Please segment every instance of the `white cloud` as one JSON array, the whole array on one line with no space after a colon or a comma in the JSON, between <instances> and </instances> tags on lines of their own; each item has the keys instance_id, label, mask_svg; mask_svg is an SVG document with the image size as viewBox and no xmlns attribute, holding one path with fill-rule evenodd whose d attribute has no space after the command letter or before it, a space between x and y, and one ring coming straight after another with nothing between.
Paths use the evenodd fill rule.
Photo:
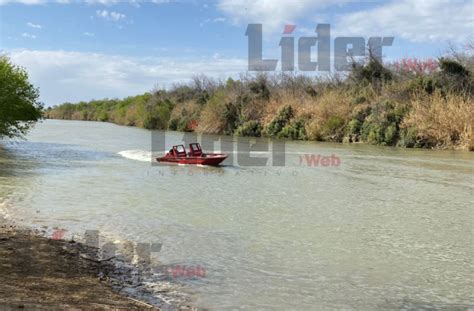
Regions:
<instances>
[{"instance_id":1,"label":"white cloud","mask_svg":"<svg viewBox=\"0 0 474 311\"><path fill-rule=\"evenodd\" d=\"M26 25L32 28L39 29L43 28L42 27L41 25L32 23L30 22L29 21Z\"/></svg>"},{"instance_id":2,"label":"white cloud","mask_svg":"<svg viewBox=\"0 0 474 311\"><path fill-rule=\"evenodd\" d=\"M118 3L120 1L118 0L86 0L85 2L88 4L94 4L109 5L113 5Z\"/></svg>"},{"instance_id":3,"label":"white cloud","mask_svg":"<svg viewBox=\"0 0 474 311\"><path fill-rule=\"evenodd\" d=\"M450 40L462 42L469 38L474 36L474 2L470 0L464 1L428 0L430 1L410 0L402 0L400 1L393 1L387 4L381 5L373 9L350 13L340 16L335 28L335 33L346 35L358 35L367 37L373 35L382 36L394 36L416 42L429 42Z\"/></svg>"},{"instance_id":4,"label":"white cloud","mask_svg":"<svg viewBox=\"0 0 474 311\"><path fill-rule=\"evenodd\" d=\"M0 5L15 4L34 5L42 5L50 3L52 3L67 4L71 2L71 0L0 0Z\"/></svg>"},{"instance_id":5,"label":"white cloud","mask_svg":"<svg viewBox=\"0 0 474 311\"><path fill-rule=\"evenodd\" d=\"M4 5L8 4L19 3L29 5L43 4L46 2L43 0L19 0L15 1L11 0L0 0L0 5Z\"/></svg>"},{"instance_id":6,"label":"white cloud","mask_svg":"<svg viewBox=\"0 0 474 311\"><path fill-rule=\"evenodd\" d=\"M111 20L116 21L117 21L121 19L125 19L126 17L125 15L120 13L114 12L110 12L110 16Z\"/></svg>"},{"instance_id":7,"label":"white cloud","mask_svg":"<svg viewBox=\"0 0 474 311\"><path fill-rule=\"evenodd\" d=\"M219 0L217 8L230 17L231 21L238 24L255 23L262 23L264 28L270 31L276 31L285 24L290 23L296 23L297 19L306 16L310 13L314 13L318 10L332 6L349 2L349 0L335 0L331 1L323 0L282 0L278 1L266 0Z\"/></svg>"},{"instance_id":8,"label":"white cloud","mask_svg":"<svg viewBox=\"0 0 474 311\"><path fill-rule=\"evenodd\" d=\"M97 10L96 13L97 16L105 19L111 21L118 21L122 20L126 18L126 15L117 12L104 10Z\"/></svg>"},{"instance_id":9,"label":"white cloud","mask_svg":"<svg viewBox=\"0 0 474 311\"><path fill-rule=\"evenodd\" d=\"M221 23L226 21L227 19L223 17L219 17L212 19L208 18L204 20L201 23L200 21L200 26L202 27L207 24L212 22L213 23Z\"/></svg>"},{"instance_id":10,"label":"white cloud","mask_svg":"<svg viewBox=\"0 0 474 311\"><path fill-rule=\"evenodd\" d=\"M22 33L22 37L33 39L36 39L37 38L36 35L27 33Z\"/></svg>"},{"instance_id":11,"label":"white cloud","mask_svg":"<svg viewBox=\"0 0 474 311\"><path fill-rule=\"evenodd\" d=\"M39 5L43 5L49 3L69 4L72 3L84 3L92 5L106 5L106 6L118 4L122 2L127 2L136 7L140 7L140 2L146 2L150 0L0 0L0 5L14 4ZM163 1L153 1L151 2L158 3L170 2L165 0Z\"/></svg>"},{"instance_id":12,"label":"white cloud","mask_svg":"<svg viewBox=\"0 0 474 311\"><path fill-rule=\"evenodd\" d=\"M168 3L172 1L170 0L85 0L86 3L91 4L112 5L120 3L128 3L136 7L140 7L140 3L144 3L149 2L157 4Z\"/></svg>"},{"instance_id":13,"label":"white cloud","mask_svg":"<svg viewBox=\"0 0 474 311\"><path fill-rule=\"evenodd\" d=\"M201 73L214 77L226 78L245 71L247 67L247 59L227 58L136 58L118 55L60 51L14 50L8 53L13 63L23 66L27 69L32 83L40 88L41 100L48 105L59 104L66 101L74 102L108 97L112 98L139 94L151 90L154 85L170 86L174 83L187 82L194 76Z\"/></svg>"},{"instance_id":14,"label":"white cloud","mask_svg":"<svg viewBox=\"0 0 474 311\"><path fill-rule=\"evenodd\" d=\"M84 32L83 35L90 37L95 37L95 34L93 33L88 32Z\"/></svg>"},{"instance_id":15,"label":"white cloud","mask_svg":"<svg viewBox=\"0 0 474 311\"><path fill-rule=\"evenodd\" d=\"M392 0L388 2L367 2L373 4L374 8L340 14L336 19L336 23L332 27L332 35L353 36L393 36L417 42L433 42L439 40L460 42L474 37L474 1L470 0ZM218 9L228 16L231 22L239 24L256 23L262 23L264 30L269 32L280 31L284 24L297 24L303 17L315 20L322 10L335 6L346 4L355 0L337 0L333 1L319 0L282 0L278 1L266 0L219 0L217 4Z\"/></svg>"}]
</instances>

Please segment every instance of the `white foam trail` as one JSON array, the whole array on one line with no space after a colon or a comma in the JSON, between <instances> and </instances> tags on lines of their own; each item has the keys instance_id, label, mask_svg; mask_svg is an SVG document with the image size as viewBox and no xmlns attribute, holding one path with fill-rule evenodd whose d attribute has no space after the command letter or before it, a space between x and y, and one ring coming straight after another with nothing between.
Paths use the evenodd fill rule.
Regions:
<instances>
[{"instance_id":1,"label":"white foam trail","mask_svg":"<svg viewBox=\"0 0 474 311\"><path fill-rule=\"evenodd\" d=\"M126 150L118 152L118 154L125 158L138 161L147 162L152 162L152 154L150 151L140 150Z\"/></svg>"}]
</instances>

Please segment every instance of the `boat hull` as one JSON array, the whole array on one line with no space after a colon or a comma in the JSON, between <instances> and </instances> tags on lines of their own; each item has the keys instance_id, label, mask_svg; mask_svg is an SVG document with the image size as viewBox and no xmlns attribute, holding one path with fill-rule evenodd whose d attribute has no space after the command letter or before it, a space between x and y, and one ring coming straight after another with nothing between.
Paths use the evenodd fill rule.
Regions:
<instances>
[{"instance_id":1,"label":"boat hull","mask_svg":"<svg viewBox=\"0 0 474 311\"><path fill-rule=\"evenodd\" d=\"M163 162L181 164L198 165L217 166L227 158L227 155L221 154L214 154L212 155L208 155L196 157L191 156L189 157L180 157L168 156L160 157L156 159L159 162Z\"/></svg>"}]
</instances>

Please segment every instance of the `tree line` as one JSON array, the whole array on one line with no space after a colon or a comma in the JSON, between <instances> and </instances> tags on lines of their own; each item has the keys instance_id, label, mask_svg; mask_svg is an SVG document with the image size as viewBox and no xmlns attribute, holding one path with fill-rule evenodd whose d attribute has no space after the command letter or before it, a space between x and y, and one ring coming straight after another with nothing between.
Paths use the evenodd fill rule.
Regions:
<instances>
[{"instance_id":1,"label":"tree line","mask_svg":"<svg viewBox=\"0 0 474 311\"><path fill-rule=\"evenodd\" d=\"M122 99L108 99L77 103L66 103L46 110L46 117L57 119L103 121L124 125L155 129L246 136L266 136L284 139L347 142L353 143L360 142L391 146L431 148L448 148L473 150L472 134L473 106L473 54L453 54L449 57L425 60L407 59L384 66L373 57L354 65L349 75L318 78L289 73L269 74L242 74L238 79L216 80L202 75L194 77L193 82L173 86L169 89L156 89L147 93Z\"/></svg>"},{"instance_id":2,"label":"tree line","mask_svg":"<svg viewBox=\"0 0 474 311\"><path fill-rule=\"evenodd\" d=\"M216 80L202 75L194 77L190 83L175 85L168 89L156 89L147 93L122 99L107 99L76 103L67 103L44 110L39 100L39 91L28 80L28 75L25 70L12 64L6 56L0 57L0 137L18 137L24 135L41 116L54 119L101 121L142 128L258 137L265 136L283 139L328 141L354 143L360 142L390 146L473 150L472 123L474 116L473 93L473 79L474 58L472 53L452 53L447 57L426 60L408 59L385 65L370 57L363 62L353 63L352 71L345 76L311 77L294 73L264 74L241 74L238 79Z\"/></svg>"}]
</instances>

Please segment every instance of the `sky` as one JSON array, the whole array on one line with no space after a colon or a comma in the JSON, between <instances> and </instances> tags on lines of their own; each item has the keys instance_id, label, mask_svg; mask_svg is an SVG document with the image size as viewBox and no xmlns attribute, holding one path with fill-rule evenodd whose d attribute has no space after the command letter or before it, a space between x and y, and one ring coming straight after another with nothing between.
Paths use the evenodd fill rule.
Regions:
<instances>
[{"instance_id":1,"label":"sky","mask_svg":"<svg viewBox=\"0 0 474 311\"><path fill-rule=\"evenodd\" d=\"M237 77L248 70L248 39L245 33L248 23L259 23L263 25L263 57L281 59L279 43L285 25L296 25L293 35L297 43L299 37L314 36L317 24L327 23L331 24L331 40L337 37L356 36L367 38L371 36L394 36L393 46L383 48L384 61L395 61L405 57L434 58L442 56L450 45L460 46L474 39L474 0L397 0L377 1L331 0L222 0L208 1L186 0L83 0L22 0L16 1L0 0L0 53L8 55L13 63L24 67L29 73L31 82L40 89L41 99L46 106L105 98L119 98L144 93L156 87L167 88L175 84L189 82L193 76L204 74L216 78Z\"/></svg>"}]
</instances>

